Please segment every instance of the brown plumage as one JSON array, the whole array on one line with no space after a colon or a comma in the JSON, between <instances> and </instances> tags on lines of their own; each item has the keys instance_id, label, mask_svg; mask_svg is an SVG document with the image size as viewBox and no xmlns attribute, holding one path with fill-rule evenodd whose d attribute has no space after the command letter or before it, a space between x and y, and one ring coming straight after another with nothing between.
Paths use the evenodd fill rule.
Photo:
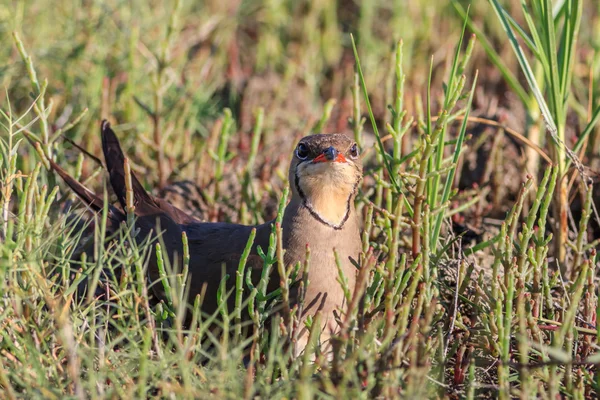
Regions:
<instances>
[{"instance_id":1,"label":"brown plumage","mask_svg":"<svg viewBox=\"0 0 600 400\"><path fill-rule=\"evenodd\" d=\"M157 196L167 201L173 205L183 210L190 215L202 221L207 221L210 207L203 191L196 183L190 180L183 180L170 183L158 192Z\"/></svg>"},{"instance_id":2,"label":"brown plumage","mask_svg":"<svg viewBox=\"0 0 600 400\"><path fill-rule=\"evenodd\" d=\"M350 288L354 288L356 269L352 261L357 260L361 247L358 221L353 203L362 175L362 167L356 144L344 134L324 134L306 137L300 140L289 169L289 175L292 197L285 210L282 224L283 234L284 260L287 266L304 261L307 245L311 250L311 263L302 319L320 312L324 321L321 339L326 340L334 326L333 312L346 306L343 291L337 280L338 272L334 254L334 247L340 256L341 266ZM153 243L157 243L156 232L162 232L162 240L170 260L182 265L180 258L183 251L182 232L186 232L189 242L190 260L189 295L190 302L206 288L202 310L212 315L217 309L217 291L223 275L223 265L227 274L234 276L252 228L256 228L256 237L246 268L251 270L253 280L258 281L264 264L257 252L257 246L267 249L273 221L253 227L235 224L202 222L164 200L151 196L132 173L137 235L136 240L142 242L151 234ZM125 209L126 193L124 163L125 159L117 138L107 121L103 121L101 127L103 151L111 185L123 209ZM104 201L71 177L59 166L51 160L51 165L80 198L97 212L104 207ZM117 230L127 216L115 206L109 206L109 227ZM153 282L159 278L155 252L151 252L148 268L149 277ZM279 278L274 271L269 284L271 291L279 286ZM308 336L305 331L299 336L298 349L304 349ZM156 295L163 297L158 285L152 285ZM227 306L232 310L234 298L230 295ZM235 280L231 279L227 282L229 290L234 284ZM293 294L291 301L297 300Z\"/></svg>"}]
</instances>

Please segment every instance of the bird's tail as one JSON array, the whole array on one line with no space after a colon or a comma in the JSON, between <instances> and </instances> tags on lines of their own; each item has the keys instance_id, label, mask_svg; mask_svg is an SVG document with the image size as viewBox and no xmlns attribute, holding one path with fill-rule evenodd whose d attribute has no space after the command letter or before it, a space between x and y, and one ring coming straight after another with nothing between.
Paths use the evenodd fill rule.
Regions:
<instances>
[{"instance_id":1,"label":"bird's tail","mask_svg":"<svg viewBox=\"0 0 600 400\"><path fill-rule=\"evenodd\" d=\"M64 181L83 202L94 212L99 212L104 208L105 204L104 198L97 195L71 176L71 175L55 162L48 158L48 162L50 166ZM108 216L108 221L111 226L117 227L121 222L126 220L124 213L110 204L108 204L109 209ZM30 135L25 132L24 133L25 138L35 147L36 142Z\"/></svg>"},{"instance_id":2,"label":"bird's tail","mask_svg":"<svg viewBox=\"0 0 600 400\"><path fill-rule=\"evenodd\" d=\"M61 167L52 160L48 160L52 169L56 172L78 197L90 207L93 211L97 212L101 211L104 206L104 199L97 195L71 176Z\"/></svg>"},{"instance_id":3,"label":"bird's tail","mask_svg":"<svg viewBox=\"0 0 600 400\"><path fill-rule=\"evenodd\" d=\"M164 245L163 252L167 254L170 261L174 263L176 257L179 266L183 252L182 235L182 229L179 223L187 222L190 217L185 213L163 200L155 198L146 191L132 172L131 175L131 187L134 202L136 219L135 225L136 231L135 240L139 243L145 242L150 235L153 245L158 242L161 235ZM109 173L110 183L123 209L121 210L109 203L102 197L97 195L71 176L60 166L52 160L48 160L52 169L57 173L81 200L87 204L92 211L98 213L108 206L108 227L112 234L128 219L125 212L127 205L127 192L125 164L125 157L122 151L118 139L105 119L101 125L102 143L106 167ZM160 279L156 252L151 251L148 268L148 275L152 281ZM164 294L158 285L153 285L155 293L162 298ZM26 134L26 138L35 146L33 138Z\"/></svg>"}]
</instances>

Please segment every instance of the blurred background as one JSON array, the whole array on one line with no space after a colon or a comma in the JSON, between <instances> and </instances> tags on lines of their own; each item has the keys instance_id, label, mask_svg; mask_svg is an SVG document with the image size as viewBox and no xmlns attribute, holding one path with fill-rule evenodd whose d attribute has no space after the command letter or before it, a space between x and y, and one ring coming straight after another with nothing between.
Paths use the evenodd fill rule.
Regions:
<instances>
[{"instance_id":1,"label":"blurred background","mask_svg":"<svg viewBox=\"0 0 600 400\"><path fill-rule=\"evenodd\" d=\"M99 155L98 123L102 117L112 120L135 167L150 187L163 189L175 182L190 181L183 191L197 191L242 168L248 159L257 110L263 107L262 133L256 159L256 173L266 200L278 198L292 148L297 139L317 129L322 132L352 132L353 98L355 72L350 33L355 36L376 121L385 135L385 126L393 117L387 106L395 101L395 52L397 41L403 40L404 106L408 115L423 116L430 65L433 113L439 108L447 72L458 41L469 2L460 0L396 1L319 0L309 1L262 0L152 1L40 0L18 1L0 1L0 81L7 94L0 96L0 109L10 109L19 116L31 106L32 83L10 32L18 32L42 83L47 78L46 103L51 102L49 131L55 132L87 110L78 124L63 134L94 154ZM539 134L541 118L496 15L488 2L478 1L470 5L468 35L479 34L466 74L468 88L476 69L480 73L472 115L501 122L544 147L545 137ZM513 198L526 169L535 176L539 158L511 136L493 140L499 129L472 125L464 169L457 179L462 189L492 182L493 200L500 216L505 212L504 200ZM595 106L598 88L591 80L600 67L597 52L600 41L599 3L585 1L573 85L573 115L568 126L571 137L588 116L587 110ZM60 140L54 142L56 156L74 163L79 152ZM521 14L519 0L501 2L517 20ZM373 144L372 129L367 122L363 127L364 149ZM237 219L235 212L214 211L209 218ZM97 166L86 161L80 173L85 177L92 175ZM592 134L589 156L598 155L597 137ZM222 137L224 118L229 125L227 137ZM223 199L234 210L240 204ZM265 218L272 217L274 207L270 207ZM405 147L410 148L410 135L406 136ZM494 156L492 168L484 167ZM180 188L162 193L174 195Z\"/></svg>"},{"instance_id":2,"label":"blurred background","mask_svg":"<svg viewBox=\"0 0 600 400\"><path fill-rule=\"evenodd\" d=\"M0 255L0 333L0 388L39 389L40 396L62 398L66 393L130 398L175 393L198 399L206 395L254 398L310 398L310 391L337 398L407 397L476 398L476 393L501 398L595 398L600 391L597 367L599 346L597 256L600 227L590 205L600 206L600 191L587 191L579 177L598 181L600 145L600 85L600 2L596 0L366 0L184 0L0 0L0 153L0 184L2 216ZM259 223L273 218L287 182L287 171L297 139L312 133L345 132L360 144L366 175L355 202L363 223L364 271L370 271L366 303L335 355L339 362L295 358L289 374L277 340L256 349L266 366L246 369L241 346L219 346L220 356L205 364L206 331L178 335L177 343L158 340L174 318L162 306L150 309L139 253L121 236L119 249L104 252L96 241L97 260L78 258L77 249L101 229L72 225L74 196L43 164L49 156L98 194L107 187L101 160L100 119L109 118L138 177L148 189L204 220ZM114 311L101 300L81 305L72 300L82 272L97 271L118 261L141 282L117 281ZM532 70L527 79L509 42L512 29ZM351 33L354 37L372 110L372 121L357 72ZM116 330L100 343L98 330L111 324ZM546 135L550 119L558 126L556 141ZM22 130L38 140L37 149L24 141ZM546 122L540 110L541 98L550 106Z\"/></svg>"}]
</instances>

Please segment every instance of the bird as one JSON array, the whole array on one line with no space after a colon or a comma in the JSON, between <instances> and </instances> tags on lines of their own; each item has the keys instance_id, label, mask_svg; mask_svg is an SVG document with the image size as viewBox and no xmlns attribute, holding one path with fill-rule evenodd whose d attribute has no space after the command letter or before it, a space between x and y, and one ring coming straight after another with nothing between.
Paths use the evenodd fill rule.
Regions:
<instances>
[{"instance_id":1,"label":"bird","mask_svg":"<svg viewBox=\"0 0 600 400\"><path fill-rule=\"evenodd\" d=\"M310 317L319 314L322 322L320 336L321 343L327 342L335 331L335 314L348 304L342 285L338 281L338 265L347 280L347 288L354 289L362 245L359 220L354 203L363 175L362 164L357 144L347 135L340 133L327 134L315 134L302 138L295 147L288 173L291 197L285 208L281 222L284 263L288 266L304 263L308 246L311 256L308 283L303 292L303 307L299 318L302 324ZM267 249L275 220L254 226L220 222L203 222L166 201L148 193L133 172L125 171L126 159L116 135L108 121L103 119L100 126L103 152L111 186L120 204L120 208L108 203L107 222L109 229L118 230L127 219L127 190L126 180L130 175L135 217L136 240L140 243L150 240L153 245L159 242L160 234L163 253L167 254L170 261L182 266L183 244L181 234L186 233L189 249L188 302L192 305L196 296L203 294L202 312L212 314L218 311L217 294L224 275L235 276L240 259L252 230L257 231L246 265L254 282L260 279L264 263L257 248ZM49 160L51 167L92 211L101 212L107 203L98 195L73 178L53 160ZM156 282L160 277L156 252L150 251L147 273L149 281ZM307 345L309 337L307 329L303 328L297 338L295 354L300 354ZM279 272L273 267L268 286L269 291L279 288ZM155 296L164 299L165 294L162 285L152 285ZM290 291L290 303L295 304L299 301L297 291ZM233 309L235 299L231 295L227 300L228 310ZM228 290L235 286L235 278L225 282Z\"/></svg>"},{"instance_id":2,"label":"bird","mask_svg":"<svg viewBox=\"0 0 600 400\"><path fill-rule=\"evenodd\" d=\"M202 221L206 221L209 213L209 206L204 192L194 181L185 179L183 180L173 182L164 187L157 193L157 197L161 198L173 205L183 210L190 215Z\"/></svg>"}]
</instances>

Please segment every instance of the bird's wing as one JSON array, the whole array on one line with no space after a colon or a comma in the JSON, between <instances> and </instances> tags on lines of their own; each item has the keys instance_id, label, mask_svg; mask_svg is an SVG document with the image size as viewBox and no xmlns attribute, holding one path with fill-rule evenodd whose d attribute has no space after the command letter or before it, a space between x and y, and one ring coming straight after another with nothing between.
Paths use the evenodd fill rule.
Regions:
<instances>
[{"instance_id":1,"label":"bird's wing","mask_svg":"<svg viewBox=\"0 0 600 400\"><path fill-rule=\"evenodd\" d=\"M163 252L173 264L177 258L178 265L181 266L181 258L183 253L182 236L182 229L176 219L172 217L174 211L168 212L150 197L133 173L131 175L136 203L135 213L137 218L135 222L135 227L137 232L136 241L142 244L150 235L152 246L160 241L164 244ZM102 125L103 148L107 167L110 175L110 183L122 206L125 207L126 186L125 185L124 156L121 150L118 140L110 128L109 124L104 121ZM95 212L101 212L105 206L105 200L84 186L67 173L64 169L53 161L49 160L51 167L75 193L83 201ZM108 203L109 228L115 232L127 218L123 211ZM148 271L151 276L158 277L158 263L156 251L152 250L150 256Z\"/></svg>"},{"instance_id":2,"label":"bird's wing","mask_svg":"<svg viewBox=\"0 0 600 400\"><path fill-rule=\"evenodd\" d=\"M228 291L235 287L238 268L240 260L253 227L241 225L224 223L200 223L183 226L188 237L190 254L189 278L191 299L204 292L203 310L210 313L217 309L217 299L216 295L220 284L225 275L229 275L225 285ZM249 271L252 284L256 286L261 278L264 262L257 252L257 247L261 246L266 254L269 242L270 223L256 226L257 231L254 242L247 260L243 277L243 285L247 294L246 275ZM269 281L268 291L274 290L279 284L277 271L273 271ZM234 298L230 296L227 306L232 307Z\"/></svg>"},{"instance_id":3,"label":"bird's wing","mask_svg":"<svg viewBox=\"0 0 600 400\"><path fill-rule=\"evenodd\" d=\"M125 209L126 205L126 197L125 172L124 167L125 157L118 140L108 121L104 119L101 124L102 145L106 166L109 173L111 185L122 207ZM164 200L151 196L144 188L135 175L131 172L132 189L134 197L135 215L139 216L156 214L159 211L165 213L177 223L184 224L199 222L199 220L188 214Z\"/></svg>"},{"instance_id":4,"label":"bird's wing","mask_svg":"<svg viewBox=\"0 0 600 400\"><path fill-rule=\"evenodd\" d=\"M130 172L134 202L134 211L136 218L135 227L138 232L136 238L137 242L145 241L150 235L152 245L162 242L163 250L171 264L175 263L181 268L182 262L183 248L181 223L185 223L196 220L165 201L158 201L146 191L133 172ZM122 207L126 209L126 201L127 189L125 181L126 175L124 166L125 158L118 140L108 121L103 120L101 125L102 147L111 185ZM147 272L152 280L158 280L160 276L158 266L157 252L152 248ZM155 291L161 298L163 294L159 285L153 285Z\"/></svg>"},{"instance_id":5,"label":"bird's wing","mask_svg":"<svg viewBox=\"0 0 600 400\"><path fill-rule=\"evenodd\" d=\"M150 235L152 246L160 241L163 245L163 252L172 263L182 266L183 245L182 236L184 231L188 237L190 258L189 272L190 296L192 300L197 294L205 293L203 311L211 313L218 309L216 295L224 273L230 276L226 286L228 290L235 286L235 277L239 262L253 227L233 224L217 223L202 223L165 201L154 198L144 188L132 172L131 174L136 219L135 227L138 232L135 240L143 243ZM117 138L107 121L103 121L101 128L103 151L111 185L122 207L126 208L125 158ZM246 270L250 270L252 283L257 284L262 272L263 261L257 253L257 245L267 250L272 225L268 223L256 227L257 231L256 238L246 265ZM104 199L96 195L71 177L57 164L51 162L52 167L79 196L96 211L100 211L105 205ZM157 281L160 277L158 266L157 252L153 249L150 253L148 268L148 274L151 281ZM126 221L125 214L113 206L108 206L119 222ZM162 285L156 284L151 286L157 296L164 299ZM229 298L228 305L232 305L233 298ZM272 277L273 282L279 282Z\"/></svg>"}]
</instances>

